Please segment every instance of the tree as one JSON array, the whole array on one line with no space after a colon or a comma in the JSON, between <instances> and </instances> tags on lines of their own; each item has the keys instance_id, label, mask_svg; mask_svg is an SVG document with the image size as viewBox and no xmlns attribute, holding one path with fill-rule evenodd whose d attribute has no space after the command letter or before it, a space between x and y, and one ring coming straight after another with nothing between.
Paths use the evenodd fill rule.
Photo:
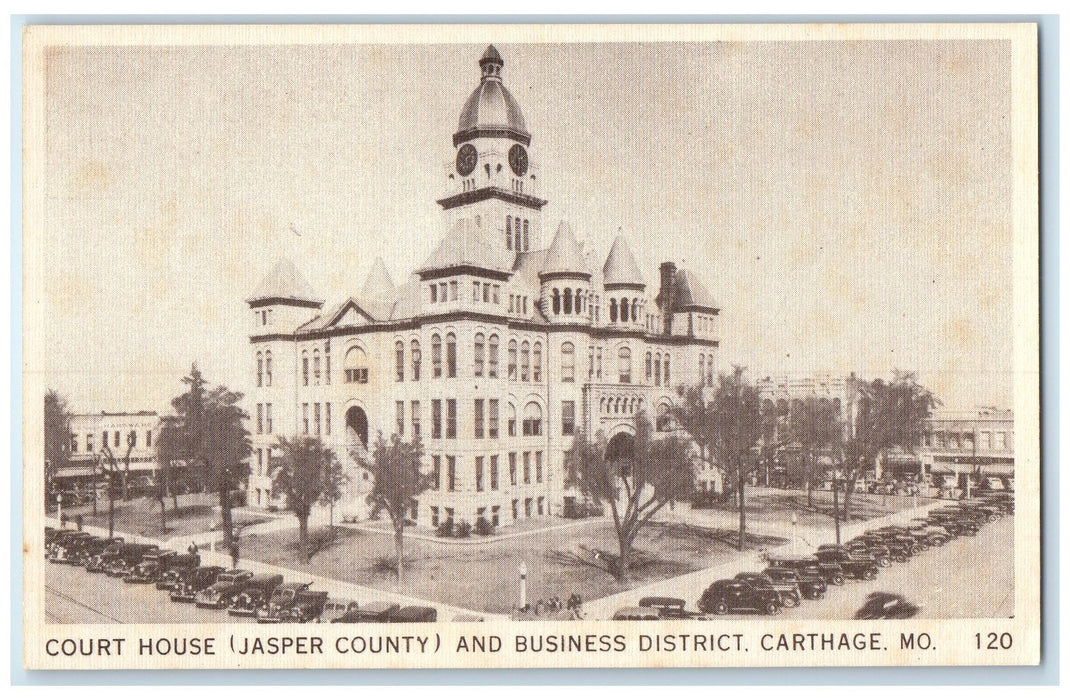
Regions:
<instances>
[{"instance_id":1,"label":"tree","mask_svg":"<svg viewBox=\"0 0 1070 700\"><path fill-rule=\"evenodd\" d=\"M370 473L374 479L372 491L368 496L369 505L387 511L393 528L397 562L396 573L399 587L404 583L404 532L407 512L414 500L424 491L433 485L433 475L424 473L422 469L423 447L418 435L412 442L403 441L396 433L387 441L380 432L377 437L371 454L361 450L351 450L351 456L358 465Z\"/></svg>"},{"instance_id":2,"label":"tree","mask_svg":"<svg viewBox=\"0 0 1070 700\"><path fill-rule=\"evenodd\" d=\"M46 497L54 486L55 475L70 464L71 433L71 416L66 398L55 390L48 389L44 397L44 446Z\"/></svg>"},{"instance_id":3,"label":"tree","mask_svg":"<svg viewBox=\"0 0 1070 700\"><path fill-rule=\"evenodd\" d=\"M230 499L231 491L239 487L247 476L249 467L248 460L251 450L249 435L244 423L248 417L238 404L243 396L221 385L207 391L207 383L194 362L188 376L182 379L188 390L171 401L176 414L176 421L165 423L163 431L176 431L172 436L159 436L175 447L173 454L183 457L192 480L206 490L217 493L223 521L222 525L226 549L232 550L235 545Z\"/></svg>"},{"instance_id":4,"label":"tree","mask_svg":"<svg viewBox=\"0 0 1070 700\"><path fill-rule=\"evenodd\" d=\"M102 445L100 465L107 482L107 490L109 505L109 538L114 537L114 524L115 512L114 503L117 496L118 487L116 483L120 480L121 474L117 459L109 446L106 443Z\"/></svg>"},{"instance_id":5,"label":"tree","mask_svg":"<svg viewBox=\"0 0 1070 700\"><path fill-rule=\"evenodd\" d=\"M272 491L274 496L285 496L286 506L299 520L299 545L302 558L306 563L309 559L308 544L308 522L313 504L333 502L341 497L341 467L333 451L324 445L318 436L301 436L288 438L280 436L277 441L280 452L270 475L273 483Z\"/></svg>"},{"instance_id":6,"label":"tree","mask_svg":"<svg viewBox=\"0 0 1070 700\"><path fill-rule=\"evenodd\" d=\"M829 400L812 396L791 403L789 410L787 431L789 442L798 448L798 464L806 485L808 506L813 506L813 484L818 472L817 463L819 456L832 448L843 431L843 426L837 409Z\"/></svg>"},{"instance_id":7,"label":"tree","mask_svg":"<svg viewBox=\"0 0 1070 700\"><path fill-rule=\"evenodd\" d=\"M180 438L180 428L177 416L164 416L161 420L161 426L156 441L157 462L159 466L159 473L157 481L157 500L160 506L161 520L161 530L165 532L167 528L166 521L166 499L169 493L172 499L172 511L177 513L178 505L177 501L176 468L176 463L186 456Z\"/></svg>"},{"instance_id":8,"label":"tree","mask_svg":"<svg viewBox=\"0 0 1070 700\"><path fill-rule=\"evenodd\" d=\"M690 496L694 488L694 471L689 443L674 435L657 440L653 439L653 426L644 413L640 411L635 418L635 433L630 454L607 454L608 445L603 434L599 432L593 442L582 434L575 436L572 448L565 454L566 485L607 506L611 511L618 540L619 554L614 573L620 582L628 582L634 542L639 533L667 503Z\"/></svg>"},{"instance_id":9,"label":"tree","mask_svg":"<svg viewBox=\"0 0 1070 700\"><path fill-rule=\"evenodd\" d=\"M714 431L714 413L712 409L712 403L707 400L705 387L699 386L681 386L677 390L679 399L671 409L670 413L677 427L690 436L698 451L698 458L704 466L711 465L723 472L713 457L712 450Z\"/></svg>"},{"instance_id":10,"label":"tree","mask_svg":"<svg viewBox=\"0 0 1070 700\"><path fill-rule=\"evenodd\" d=\"M731 374L720 374L709 408L710 413L710 443L712 454L736 489L739 512L739 531L738 548L741 552L746 546L745 484L747 476L759 467L759 452L763 430L758 389L744 378L745 368L736 365Z\"/></svg>"}]
</instances>

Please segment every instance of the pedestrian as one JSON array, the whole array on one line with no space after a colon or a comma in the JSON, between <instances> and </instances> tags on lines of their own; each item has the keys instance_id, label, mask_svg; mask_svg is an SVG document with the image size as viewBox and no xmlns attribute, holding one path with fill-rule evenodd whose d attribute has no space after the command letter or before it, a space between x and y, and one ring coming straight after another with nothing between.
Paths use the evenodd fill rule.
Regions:
<instances>
[{"instance_id":1,"label":"pedestrian","mask_svg":"<svg viewBox=\"0 0 1070 700\"><path fill-rule=\"evenodd\" d=\"M66 527L68 521L68 517L66 513L63 513L60 518L61 522L61 529L67 528Z\"/></svg>"},{"instance_id":2,"label":"pedestrian","mask_svg":"<svg viewBox=\"0 0 1070 700\"><path fill-rule=\"evenodd\" d=\"M82 514L77 514L75 519L77 531L82 531L83 527L83 518Z\"/></svg>"},{"instance_id":3,"label":"pedestrian","mask_svg":"<svg viewBox=\"0 0 1070 700\"><path fill-rule=\"evenodd\" d=\"M195 542L191 542L190 546L188 548L188 553L192 555L196 555L198 552L198 548Z\"/></svg>"},{"instance_id":4,"label":"pedestrian","mask_svg":"<svg viewBox=\"0 0 1070 700\"><path fill-rule=\"evenodd\" d=\"M238 544L236 541L232 541L230 548L230 554L232 561L232 568L237 569L239 560L239 553Z\"/></svg>"},{"instance_id":5,"label":"pedestrian","mask_svg":"<svg viewBox=\"0 0 1070 700\"><path fill-rule=\"evenodd\" d=\"M537 602L535 608L534 613L537 617L543 615L544 606L544 601L540 598Z\"/></svg>"}]
</instances>

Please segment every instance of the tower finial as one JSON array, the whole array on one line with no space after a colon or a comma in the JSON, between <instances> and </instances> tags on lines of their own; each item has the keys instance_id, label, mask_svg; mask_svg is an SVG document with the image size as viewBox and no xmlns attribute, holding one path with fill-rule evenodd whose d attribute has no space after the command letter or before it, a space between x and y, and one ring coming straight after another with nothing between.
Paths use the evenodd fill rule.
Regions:
<instances>
[{"instance_id":1,"label":"tower finial","mask_svg":"<svg viewBox=\"0 0 1070 700\"><path fill-rule=\"evenodd\" d=\"M496 48L492 44L488 46L479 62L482 74L482 79L495 78L500 80L501 72L504 62Z\"/></svg>"}]
</instances>

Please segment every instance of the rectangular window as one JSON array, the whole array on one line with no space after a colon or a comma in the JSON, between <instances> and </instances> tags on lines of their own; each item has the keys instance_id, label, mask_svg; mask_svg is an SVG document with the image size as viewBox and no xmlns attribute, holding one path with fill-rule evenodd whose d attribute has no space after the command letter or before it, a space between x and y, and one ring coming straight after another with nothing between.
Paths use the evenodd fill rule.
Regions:
<instances>
[{"instance_id":1,"label":"rectangular window","mask_svg":"<svg viewBox=\"0 0 1070 700\"><path fill-rule=\"evenodd\" d=\"M498 437L499 431L499 399L489 399L489 406L488 436L493 439Z\"/></svg>"},{"instance_id":2,"label":"rectangular window","mask_svg":"<svg viewBox=\"0 0 1070 700\"><path fill-rule=\"evenodd\" d=\"M544 514L544 497L539 496L537 502L537 514L541 516Z\"/></svg>"},{"instance_id":3,"label":"rectangular window","mask_svg":"<svg viewBox=\"0 0 1070 700\"><path fill-rule=\"evenodd\" d=\"M449 507L445 508L446 518L447 521L452 523L454 520L454 509Z\"/></svg>"},{"instance_id":4,"label":"rectangular window","mask_svg":"<svg viewBox=\"0 0 1070 700\"><path fill-rule=\"evenodd\" d=\"M500 506L492 506L492 517L491 521L492 525L496 527L500 525Z\"/></svg>"},{"instance_id":5,"label":"rectangular window","mask_svg":"<svg viewBox=\"0 0 1070 700\"><path fill-rule=\"evenodd\" d=\"M411 420L413 437L419 437L421 433L420 412L420 401L411 401Z\"/></svg>"},{"instance_id":6,"label":"rectangular window","mask_svg":"<svg viewBox=\"0 0 1070 700\"><path fill-rule=\"evenodd\" d=\"M519 516L518 510L518 506L519 502L518 499L513 499L511 503L512 509L512 514L513 520L517 520Z\"/></svg>"},{"instance_id":7,"label":"rectangular window","mask_svg":"<svg viewBox=\"0 0 1070 700\"><path fill-rule=\"evenodd\" d=\"M102 435L101 444L102 448L104 448L108 446L108 432L103 430Z\"/></svg>"},{"instance_id":8,"label":"rectangular window","mask_svg":"<svg viewBox=\"0 0 1070 700\"><path fill-rule=\"evenodd\" d=\"M523 422L523 436L537 436L541 435L541 418L526 418Z\"/></svg>"},{"instance_id":9,"label":"rectangular window","mask_svg":"<svg viewBox=\"0 0 1070 700\"><path fill-rule=\"evenodd\" d=\"M396 381L400 382L404 381L404 345L400 342L395 345L395 357Z\"/></svg>"},{"instance_id":10,"label":"rectangular window","mask_svg":"<svg viewBox=\"0 0 1070 700\"><path fill-rule=\"evenodd\" d=\"M536 476L536 483L543 483L543 452L538 450L535 454Z\"/></svg>"},{"instance_id":11,"label":"rectangular window","mask_svg":"<svg viewBox=\"0 0 1070 700\"><path fill-rule=\"evenodd\" d=\"M266 432L269 434L273 434L272 404L270 403L265 405L265 414Z\"/></svg>"},{"instance_id":12,"label":"rectangular window","mask_svg":"<svg viewBox=\"0 0 1070 700\"><path fill-rule=\"evenodd\" d=\"M264 425L263 416L263 404L257 404L256 408L257 412L256 433L258 434L262 434Z\"/></svg>"},{"instance_id":13,"label":"rectangular window","mask_svg":"<svg viewBox=\"0 0 1070 700\"><path fill-rule=\"evenodd\" d=\"M439 285L439 298L440 302L447 302L447 286L446 282L440 282Z\"/></svg>"},{"instance_id":14,"label":"rectangular window","mask_svg":"<svg viewBox=\"0 0 1070 700\"><path fill-rule=\"evenodd\" d=\"M309 383L309 362L307 357L302 358L302 369L303 385L308 387Z\"/></svg>"},{"instance_id":15,"label":"rectangular window","mask_svg":"<svg viewBox=\"0 0 1070 700\"><path fill-rule=\"evenodd\" d=\"M478 335L474 344L474 377L483 377L484 365L485 344L482 335Z\"/></svg>"},{"instance_id":16,"label":"rectangular window","mask_svg":"<svg viewBox=\"0 0 1070 700\"><path fill-rule=\"evenodd\" d=\"M431 403L432 415L432 439L440 439L442 436L442 409L441 400L437 399L433 399Z\"/></svg>"},{"instance_id":17,"label":"rectangular window","mask_svg":"<svg viewBox=\"0 0 1070 700\"><path fill-rule=\"evenodd\" d=\"M532 510L533 498L525 498L525 517L531 518L532 514Z\"/></svg>"},{"instance_id":18,"label":"rectangular window","mask_svg":"<svg viewBox=\"0 0 1070 700\"><path fill-rule=\"evenodd\" d=\"M447 484L448 490L452 492L456 490L456 458L453 456L446 456L447 468Z\"/></svg>"},{"instance_id":19,"label":"rectangular window","mask_svg":"<svg viewBox=\"0 0 1070 700\"><path fill-rule=\"evenodd\" d=\"M457 377L457 347L456 340L449 339L448 338L446 348L447 377L452 378Z\"/></svg>"},{"instance_id":20,"label":"rectangular window","mask_svg":"<svg viewBox=\"0 0 1070 700\"><path fill-rule=\"evenodd\" d=\"M86 450L91 453L94 452L94 435L91 433L87 433L86 438Z\"/></svg>"},{"instance_id":21,"label":"rectangular window","mask_svg":"<svg viewBox=\"0 0 1070 700\"><path fill-rule=\"evenodd\" d=\"M325 435L331 435L331 405L329 402L325 404L324 416L325 420Z\"/></svg>"},{"instance_id":22,"label":"rectangular window","mask_svg":"<svg viewBox=\"0 0 1070 700\"><path fill-rule=\"evenodd\" d=\"M490 283L483 283L482 288L482 300L485 304L490 302Z\"/></svg>"},{"instance_id":23,"label":"rectangular window","mask_svg":"<svg viewBox=\"0 0 1070 700\"><path fill-rule=\"evenodd\" d=\"M594 350L593 346L589 346L588 351L588 381L592 380L594 376Z\"/></svg>"},{"instance_id":24,"label":"rectangular window","mask_svg":"<svg viewBox=\"0 0 1070 700\"><path fill-rule=\"evenodd\" d=\"M450 298L451 301L456 301L458 298L458 282L454 280L449 282Z\"/></svg>"},{"instance_id":25,"label":"rectangular window","mask_svg":"<svg viewBox=\"0 0 1070 700\"><path fill-rule=\"evenodd\" d=\"M78 452L78 438L77 434L71 434L71 438L70 449L72 453Z\"/></svg>"},{"instance_id":26,"label":"rectangular window","mask_svg":"<svg viewBox=\"0 0 1070 700\"><path fill-rule=\"evenodd\" d=\"M476 280L473 284L473 292L472 299L473 303L479 302L480 292L480 283Z\"/></svg>"},{"instance_id":27,"label":"rectangular window","mask_svg":"<svg viewBox=\"0 0 1070 700\"><path fill-rule=\"evenodd\" d=\"M257 449L258 475L263 475L264 471L263 449Z\"/></svg>"},{"instance_id":28,"label":"rectangular window","mask_svg":"<svg viewBox=\"0 0 1070 700\"><path fill-rule=\"evenodd\" d=\"M603 348L598 346L596 353L596 379L601 381L602 377L603 357Z\"/></svg>"},{"instance_id":29,"label":"rectangular window","mask_svg":"<svg viewBox=\"0 0 1070 700\"><path fill-rule=\"evenodd\" d=\"M499 490L499 469L498 456L493 454L490 458L490 490Z\"/></svg>"},{"instance_id":30,"label":"rectangular window","mask_svg":"<svg viewBox=\"0 0 1070 700\"><path fill-rule=\"evenodd\" d=\"M488 377L497 379L498 375L499 348L497 336L492 335L489 342L488 349Z\"/></svg>"},{"instance_id":31,"label":"rectangular window","mask_svg":"<svg viewBox=\"0 0 1070 700\"><path fill-rule=\"evenodd\" d=\"M331 385L331 370L330 351L329 340L325 350L324 364L325 363L324 369L325 385ZM270 374L269 372L268 382L270 386Z\"/></svg>"},{"instance_id":32,"label":"rectangular window","mask_svg":"<svg viewBox=\"0 0 1070 700\"><path fill-rule=\"evenodd\" d=\"M256 386L259 387L263 387L263 358L258 356L257 360L257 364L256 377L257 375Z\"/></svg>"},{"instance_id":33,"label":"rectangular window","mask_svg":"<svg viewBox=\"0 0 1070 700\"><path fill-rule=\"evenodd\" d=\"M113 441L116 448L120 447L120 432L116 430L113 434Z\"/></svg>"},{"instance_id":34,"label":"rectangular window","mask_svg":"<svg viewBox=\"0 0 1070 700\"><path fill-rule=\"evenodd\" d=\"M509 468L510 486L517 486L517 454L515 453L509 453L508 457L509 461Z\"/></svg>"},{"instance_id":35,"label":"rectangular window","mask_svg":"<svg viewBox=\"0 0 1070 700\"><path fill-rule=\"evenodd\" d=\"M441 459L439 455L432 455L432 469L431 476L432 488L437 491L441 489Z\"/></svg>"},{"instance_id":36,"label":"rectangular window","mask_svg":"<svg viewBox=\"0 0 1070 700\"><path fill-rule=\"evenodd\" d=\"M447 408L446 435L447 439L455 439L457 435L457 403L455 399L447 399Z\"/></svg>"},{"instance_id":37,"label":"rectangular window","mask_svg":"<svg viewBox=\"0 0 1070 700\"><path fill-rule=\"evenodd\" d=\"M152 447L152 431L147 429L146 434L146 447ZM91 445L92 440L90 435L89 437L89 444ZM89 451L92 451L92 447L89 447Z\"/></svg>"},{"instance_id":38,"label":"rectangular window","mask_svg":"<svg viewBox=\"0 0 1070 700\"><path fill-rule=\"evenodd\" d=\"M405 405L404 401L396 401L396 423L397 435L400 437L404 437L405 429Z\"/></svg>"},{"instance_id":39,"label":"rectangular window","mask_svg":"<svg viewBox=\"0 0 1070 700\"><path fill-rule=\"evenodd\" d=\"M517 349L515 341L511 341L509 346L508 353L508 365L507 369L508 373L508 379L514 382L517 378Z\"/></svg>"},{"instance_id":40,"label":"rectangular window","mask_svg":"<svg viewBox=\"0 0 1070 700\"><path fill-rule=\"evenodd\" d=\"M531 484L531 467L530 452L523 452L522 460L523 466L523 484Z\"/></svg>"},{"instance_id":41,"label":"rectangular window","mask_svg":"<svg viewBox=\"0 0 1070 700\"><path fill-rule=\"evenodd\" d=\"M432 527L438 527L440 523L439 508L436 506L431 506L431 523Z\"/></svg>"},{"instance_id":42,"label":"rectangular window","mask_svg":"<svg viewBox=\"0 0 1070 700\"><path fill-rule=\"evenodd\" d=\"M575 434L575 401L562 401L562 435L570 436Z\"/></svg>"},{"instance_id":43,"label":"rectangular window","mask_svg":"<svg viewBox=\"0 0 1070 700\"><path fill-rule=\"evenodd\" d=\"M496 305L500 303L500 285L493 285L492 290L492 303Z\"/></svg>"},{"instance_id":44,"label":"rectangular window","mask_svg":"<svg viewBox=\"0 0 1070 700\"><path fill-rule=\"evenodd\" d=\"M430 287L430 299L432 303L437 303L438 301L437 289L437 285L433 284Z\"/></svg>"},{"instance_id":45,"label":"rectangular window","mask_svg":"<svg viewBox=\"0 0 1070 700\"><path fill-rule=\"evenodd\" d=\"M484 437L484 399L474 399L474 417L475 437L480 439Z\"/></svg>"},{"instance_id":46,"label":"rectangular window","mask_svg":"<svg viewBox=\"0 0 1070 700\"><path fill-rule=\"evenodd\" d=\"M478 455L475 459L475 469L476 491L484 491L484 458Z\"/></svg>"},{"instance_id":47,"label":"rectangular window","mask_svg":"<svg viewBox=\"0 0 1070 700\"><path fill-rule=\"evenodd\" d=\"M303 429L304 435L308 435L310 431L309 410L309 403L302 403Z\"/></svg>"},{"instance_id":48,"label":"rectangular window","mask_svg":"<svg viewBox=\"0 0 1070 700\"><path fill-rule=\"evenodd\" d=\"M321 407L320 403L314 403L313 408L314 428L316 437L321 435Z\"/></svg>"},{"instance_id":49,"label":"rectangular window","mask_svg":"<svg viewBox=\"0 0 1070 700\"><path fill-rule=\"evenodd\" d=\"M314 384L318 386L320 384L321 374L321 362L320 357L317 352L313 357L313 372Z\"/></svg>"}]
</instances>

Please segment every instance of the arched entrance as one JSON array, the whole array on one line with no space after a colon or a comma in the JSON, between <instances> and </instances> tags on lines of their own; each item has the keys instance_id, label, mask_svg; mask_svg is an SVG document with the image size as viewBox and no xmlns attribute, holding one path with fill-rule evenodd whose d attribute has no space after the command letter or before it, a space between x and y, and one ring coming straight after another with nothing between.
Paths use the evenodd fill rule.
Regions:
<instances>
[{"instance_id":1,"label":"arched entrance","mask_svg":"<svg viewBox=\"0 0 1070 700\"><path fill-rule=\"evenodd\" d=\"M634 436L624 431L613 436L608 443L606 448L605 459L608 461L621 461L630 460L634 454Z\"/></svg>"},{"instance_id":2,"label":"arched entrance","mask_svg":"<svg viewBox=\"0 0 1070 700\"><path fill-rule=\"evenodd\" d=\"M359 440L362 447L367 448L368 444L369 431L367 415L363 409L357 406L353 406L346 411L346 431L347 443L353 444Z\"/></svg>"}]
</instances>

